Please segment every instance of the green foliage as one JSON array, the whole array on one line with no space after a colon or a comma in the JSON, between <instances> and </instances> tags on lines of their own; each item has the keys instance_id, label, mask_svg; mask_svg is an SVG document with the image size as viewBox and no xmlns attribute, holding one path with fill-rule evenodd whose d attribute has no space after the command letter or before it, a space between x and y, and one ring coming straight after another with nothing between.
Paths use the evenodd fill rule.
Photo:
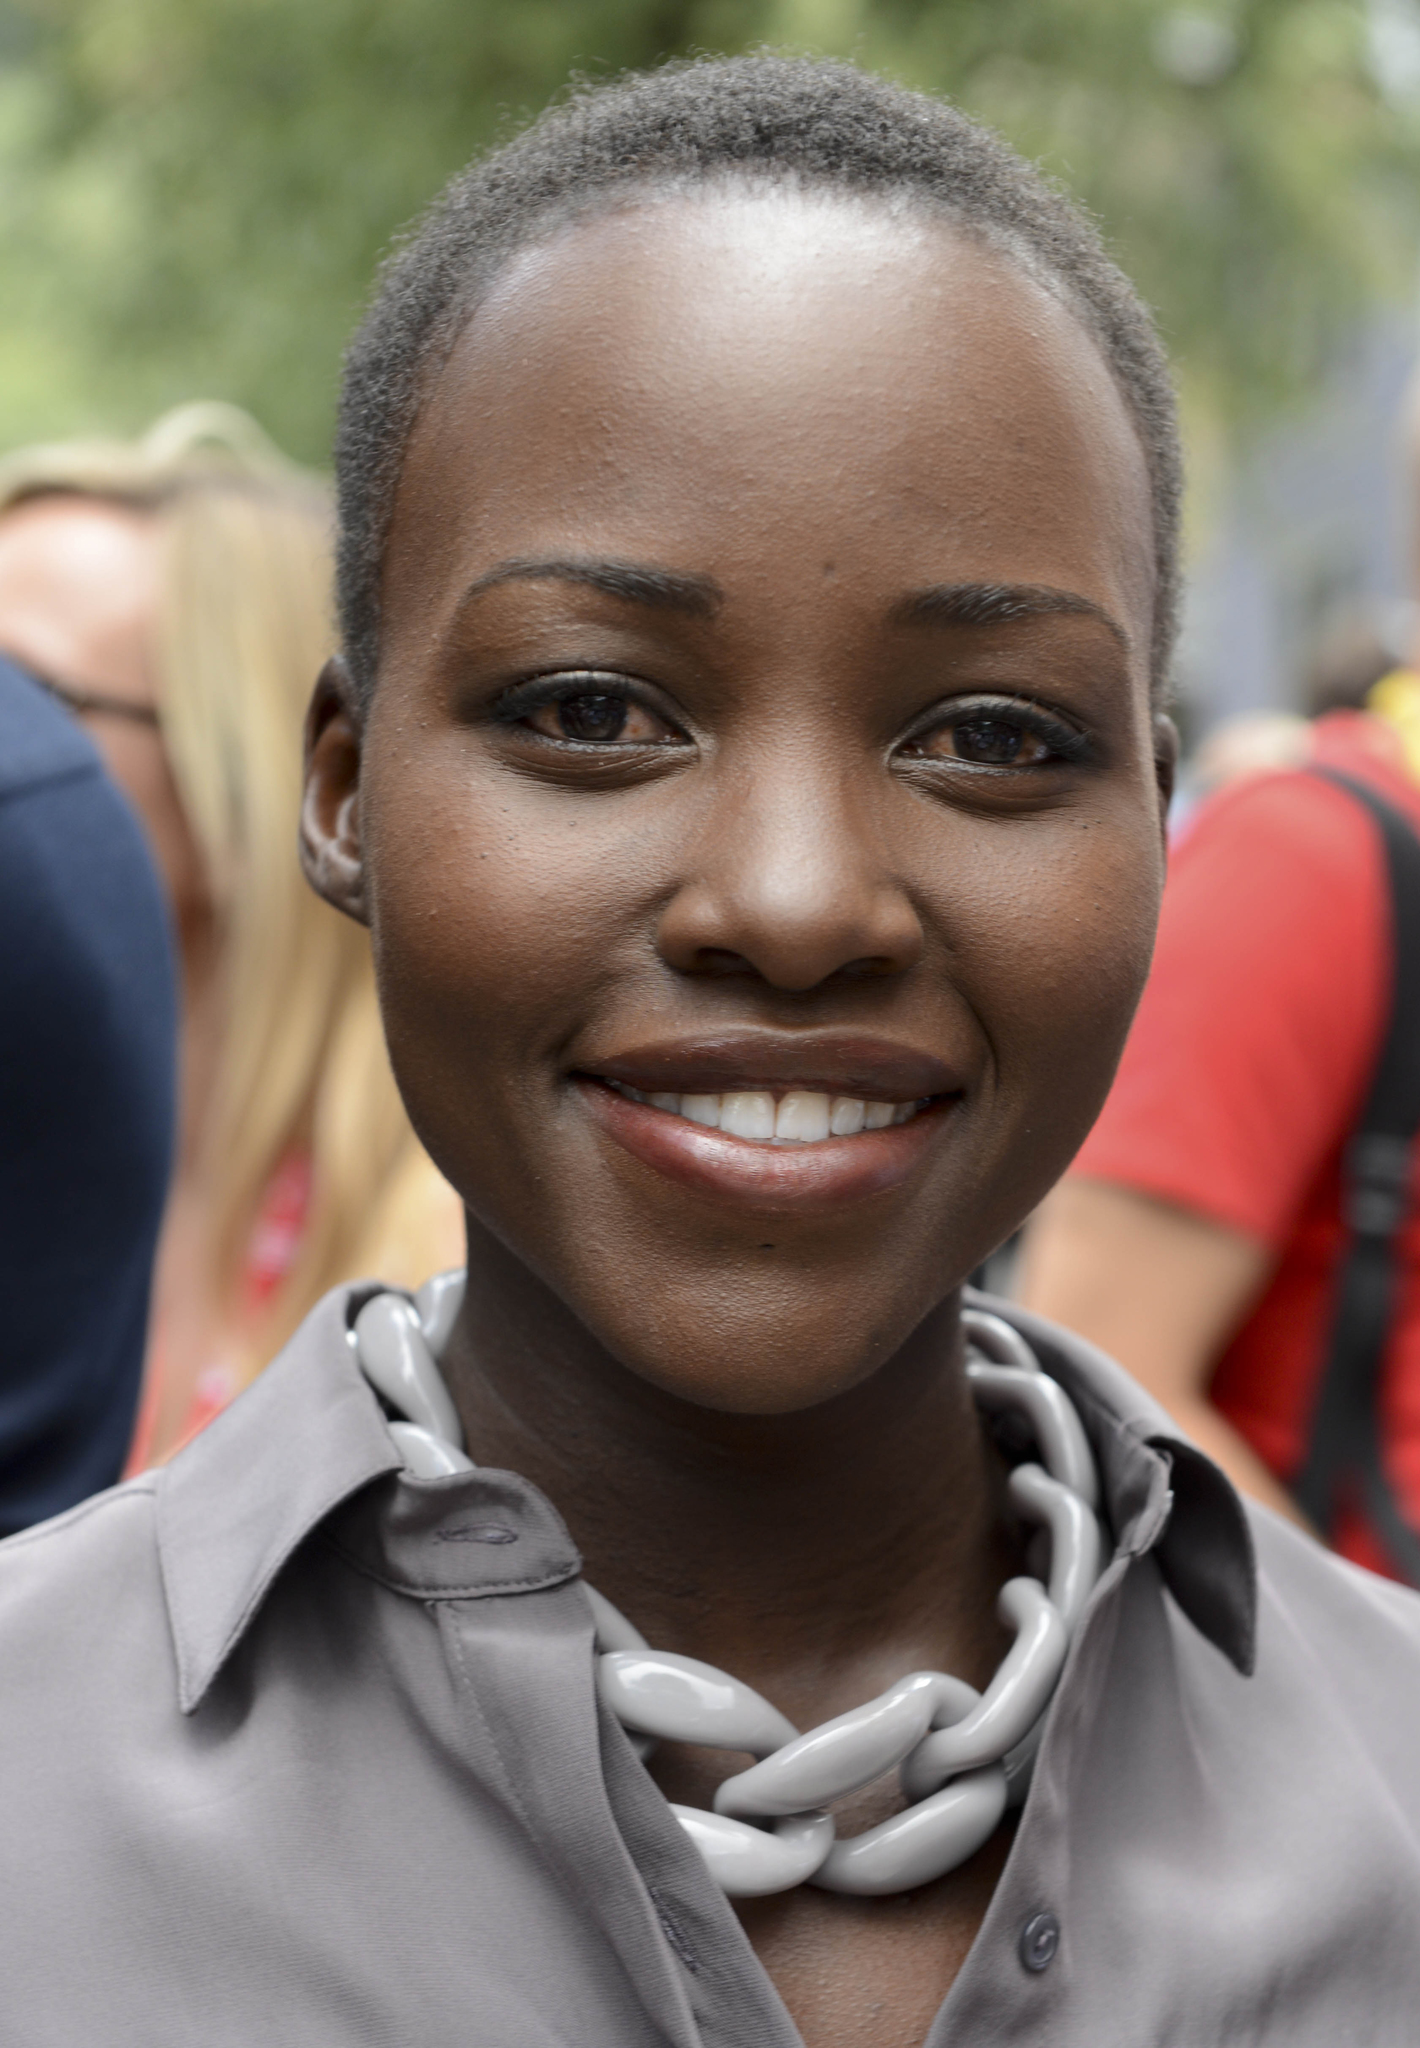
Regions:
<instances>
[{"instance_id":1,"label":"green foliage","mask_svg":"<svg viewBox=\"0 0 1420 2048\"><path fill-rule=\"evenodd\" d=\"M993 7L883 8L862 40L867 59L919 85L948 80L963 103L1048 167L1097 216L1118 256L1160 315L1166 337L1197 391L1225 413L1253 412L1302 390L1368 297L1411 290L1419 196L1420 134L1410 118L1386 105L1366 66L1366 14L1347 0L1260 0L1210 14L1164 8L1154 0L1006 0ZM1187 30L1202 36L1204 60L1211 27L1216 75L1191 78L1169 68L1189 59Z\"/></svg>"},{"instance_id":2,"label":"green foliage","mask_svg":"<svg viewBox=\"0 0 1420 2048\"><path fill-rule=\"evenodd\" d=\"M163 406L197 394L247 404L294 453L323 459L339 357L380 251L472 153L539 107L573 71L612 72L677 52L771 44L849 53L910 82L948 92L1040 159L1090 206L1160 314L1194 392L1218 415L1254 412L1295 392L1368 297L1409 288L1420 190L1420 123L1385 99L1367 68L1367 17L1358 0L1248 0L1210 12L1169 10L1158 0L515 0L0 0L0 444L97 426L135 427Z\"/></svg>"}]
</instances>

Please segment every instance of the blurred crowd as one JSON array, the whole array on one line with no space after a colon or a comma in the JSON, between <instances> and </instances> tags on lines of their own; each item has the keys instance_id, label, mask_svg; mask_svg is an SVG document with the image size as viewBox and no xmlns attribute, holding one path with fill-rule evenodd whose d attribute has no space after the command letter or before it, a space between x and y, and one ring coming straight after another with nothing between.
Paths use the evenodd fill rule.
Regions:
<instances>
[{"instance_id":1,"label":"blurred crowd","mask_svg":"<svg viewBox=\"0 0 1420 2048\"><path fill-rule=\"evenodd\" d=\"M0 1129L0 1295L30 1305L0 1367L0 1528L11 1530L172 1453L242 1390L327 1289L364 1273L411 1285L461 1260L462 1212L410 1129L385 1058L367 934L313 896L296 865L302 723L313 680L333 650L330 506L325 485L284 460L249 417L226 405L194 404L165 416L138 442L90 441L21 450L0 463L0 888L11 924L10 960L45 954L47 970L8 975L0 1002ZM64 920L37 914L21 933L25 884L63 865ZM71 1032L106 1045L104 1074L83 1094L74 1059L46 1053ZM103 1298L134 1302L120 1341L94 1346ZM137 1097L148 1106L142 1133L122 1130ZM64 1380L64 1398L46 1401L34 1389ZM91 824L94 807L107 808L107 838Z\"/></svg>"},{"instance_id":2,"label":"blurred crowd","mask_svg":"<svg viewBox=\"0 0 1420 2048\"><path fill-rule=\"evenodd\" d=\"M1025 1234L1018 1280L1026 1304L1075 1328L1125 1365L1242 1489L1374 1570L1420 1584L1420 1216L1413 1157L1420 1116L1420 673L1362 618L1347 618L1325 633L1299 686L1300 709L1240 715L1212 731L1186 766L1154 965L1110 1099L1082 1151Z\"/></svg>"}]
</instances>

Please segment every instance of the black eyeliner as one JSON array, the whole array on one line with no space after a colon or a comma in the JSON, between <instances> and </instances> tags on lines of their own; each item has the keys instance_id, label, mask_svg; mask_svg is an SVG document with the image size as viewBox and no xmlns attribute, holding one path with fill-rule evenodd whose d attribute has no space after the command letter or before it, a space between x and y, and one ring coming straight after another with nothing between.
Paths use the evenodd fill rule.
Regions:
<instances>
[{"instance_id":1,"label":"black eyeliner","mask_svg":"<svg viewBox=\"0 0 1420 2048\"><path fill-rule=\"evenodd\" d=\"M639 701L636 685L628 679L609 672L578 670L561 670L511 686L498 697L490 708L495 723L515 725L531 712L579 696L613 697L628 703ZM657 710L656 716L665 716Z\"/></svg>"},{"instance_id":2,"label":"black eyeliner","mask_svg":"<svg viewBox=\"0 0 1420 2048\"><path fill-rule=\"evenodd\" d=\"M968 725L975 720L1013 723L1048 744L1057 759L1075 765L1094 756L1096 743L1091 735L1038 705L1017 698L984 696L955 699L948 710L929 715L899 743L905 745L924 742L935 732ZM1026 770L1010 765L956 761L954 766L1003 773L1020 773Z\"/></svg>"}]
</instances>

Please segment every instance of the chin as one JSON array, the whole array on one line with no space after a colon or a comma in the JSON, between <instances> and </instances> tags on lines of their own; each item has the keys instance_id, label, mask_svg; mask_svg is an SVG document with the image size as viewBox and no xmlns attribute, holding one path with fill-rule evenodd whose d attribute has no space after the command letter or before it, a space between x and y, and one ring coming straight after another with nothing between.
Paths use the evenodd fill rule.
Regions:
<instances>
[{"instance_id":1,"label":"chin","mask_svg":"<svg viewBox=\"0 0 1420 2048\"><path fill-rule=\"evenodd\" d=\"M677 1400L704 1411L733 1416L786 1416L820 1407L870 1380L878 1366L892 1356L909 1333L905 1330L885 1340L879 1330L854 1332L840 1325L831 1335L794 1321L777 1329L771 1317L746 1317L743 1328L720 1332L720 1340L695 1349L638 1343L611 1347L632 1374Z\"/></svg>"}]
</instances>

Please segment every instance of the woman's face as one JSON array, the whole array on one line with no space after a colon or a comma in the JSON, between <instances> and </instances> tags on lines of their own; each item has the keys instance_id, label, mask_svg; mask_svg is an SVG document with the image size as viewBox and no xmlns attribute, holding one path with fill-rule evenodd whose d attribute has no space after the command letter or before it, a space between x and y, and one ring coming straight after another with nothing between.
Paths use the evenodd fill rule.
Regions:
<instances>
[{"instance_id":1,"label":"woman's face","mask_svg":"<svg viewBox=\"0 0 1420 2048\"><path fill-rule=\"evenodd\" d=\"M562 235L510 264L439 376L408 450L386 562L380 678L360 743L328 693L317 713L307 857L323 888L371 922L392 1057L416 1127L481 1228L503 1242L632 1371L697 1403L742 1412L784 1412L818 1403L869 1375L1033 1206L1074 1153L1104 1097L1149 960L1162 871L1160 803L1146 680L1152 592L1150 507L1143 458L1111 376L1071 316L1019 271L939 225L835 197L735 190L645 204Z\"/></svg>"},{"instance_id":2,"label":"woman's face","mask_svg":"<svg viewBox=\"0 0 1420 2048\"><path fill-rule=\"evenodd\" d=\"M155 646L162 585L161 544L156 520L148 513L76 494L54 494L23 502L0 518L0 652L69 690L152 713L158 705ZM101 708L80 714L111 773L141 818L180 926L208 903L204 867L176 788L157 724Z\"/></svg>"}]
</instances>

